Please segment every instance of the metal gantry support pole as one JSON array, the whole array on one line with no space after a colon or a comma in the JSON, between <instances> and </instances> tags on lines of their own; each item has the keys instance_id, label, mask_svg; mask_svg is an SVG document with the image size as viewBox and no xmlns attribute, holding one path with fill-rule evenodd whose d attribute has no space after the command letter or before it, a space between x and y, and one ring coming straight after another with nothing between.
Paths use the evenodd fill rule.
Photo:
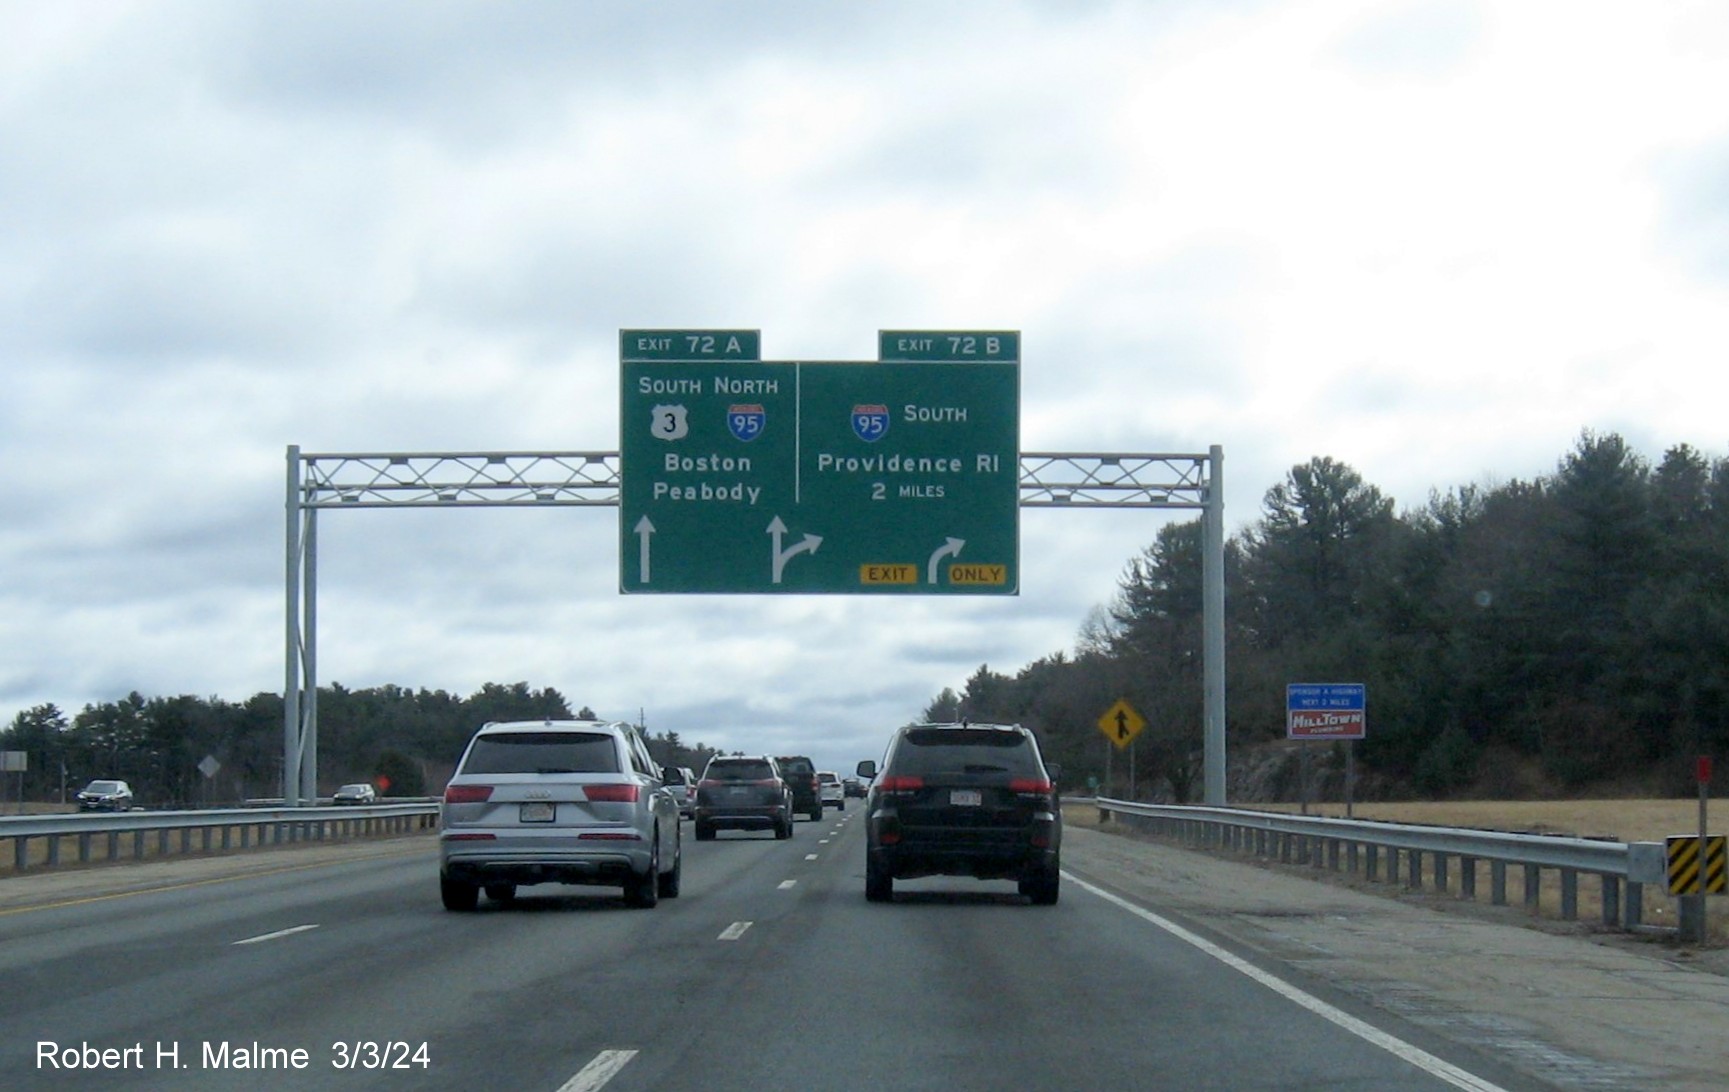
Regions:
<instances>
[{"instance_id":1,"label":"metal gantry support pole","mask_svg":"<svg viewBox=\"0 0 1729 1092\"><path fill-rule=\"evenodd\" d=\"M1223 493L1223 455L1221 445L1212 445L1208 456L1209 469L1203 522L1203 636L1204 802L1211 807L1226 805L1225 653L1224 604L1225 595Z\"/></svg>"},{"instance_id":2,"label":"metal gantry support pole","mask_svg":"<svg viewBox=\"0 0 1729 1092\"><path fill-rule=\"evenodd\" d=\"M287 447L287 602L283 793L287 806L316 802L317 727L316 632L316 517L318 509L406 507L618 507L621 500L618 451L303 454L297 445ZM1226 725L1225 704L1223 450L1216 444L1203 454L1020 453L1020 507L1198 509L1203 523L1203 623L1205 803L1225 804Z\"/></svg>"}]
</instances>

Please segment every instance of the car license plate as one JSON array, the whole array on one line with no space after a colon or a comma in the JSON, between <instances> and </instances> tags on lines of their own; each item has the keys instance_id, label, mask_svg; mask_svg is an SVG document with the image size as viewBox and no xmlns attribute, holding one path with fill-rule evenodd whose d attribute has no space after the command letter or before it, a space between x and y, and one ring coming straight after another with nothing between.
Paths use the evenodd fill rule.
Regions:
<instances>
[{"instance_id":1,"label":"car license plate","mask_svg":"<svg viewBox=\"0 0 1729 1092\"><path fill-rule=\"evenodd\" d=\"M550 803L537 802L533 803L524 803L520 805L520 821L525 823L532 822L552 822L554 818L554 805Z\"/></svg>"},{"instance_id":2,"label":"car license plate","mask_svg":"<svg viewBox=\"0 0 1729 1092\"><path fill-rule=\"evenodd\" d=\"M955 806L963 806L974 807L982 805L982 796L980 791L975 789L952 789L950 795L950 805Z\"/></svg>"},{"instance_id":3,"label":"car license plate","mask_svg":"<svg viewBox=\"0 0 1729 1092\"><path fill-rule=\"evenodd\" d=\"M748 787L742 786L733 786L728 788L728 795L732 797L743 797L748 795L751 791Z\"/></svg>"}]
</instances>

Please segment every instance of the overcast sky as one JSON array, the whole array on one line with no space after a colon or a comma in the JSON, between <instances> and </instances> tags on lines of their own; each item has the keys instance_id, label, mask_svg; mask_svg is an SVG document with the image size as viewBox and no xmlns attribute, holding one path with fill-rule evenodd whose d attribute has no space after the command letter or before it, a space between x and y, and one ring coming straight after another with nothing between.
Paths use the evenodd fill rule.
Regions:
<instances>
[{"instance_id":1,"label":"overcast sky","mask_svg":"<svg viewBox=\"0 0 1729 1092\"><path fill-rule=\"evenodd\" d=\"M1680 442L1720 458L1729 443L1729 3L1605 0L1210 0L959 2L62 2L0 0L0 717L51 701L67 713L132 692L242 699L284 685L284 452L618 450L620 328L714 327L760 329L764 359L870 360L882 328L1021 331L1021 447L1030 452L1200 452L1223 446L1229 532L1256 521L1264 493L1294 465L1327 454L1411 509L1436 489L1549 474L1584 429L1619 432L1653 461ZM488 681L556 687L575 705L731 750L801 751L844 771L984 663L1005 675L1074 644L1090 609L1110 602L1125 564L1176 512L1024 509L1018 597L620 596L617 508L335 511L319 522L319 681L470 693Z\"/></svg>"}]
</instances>

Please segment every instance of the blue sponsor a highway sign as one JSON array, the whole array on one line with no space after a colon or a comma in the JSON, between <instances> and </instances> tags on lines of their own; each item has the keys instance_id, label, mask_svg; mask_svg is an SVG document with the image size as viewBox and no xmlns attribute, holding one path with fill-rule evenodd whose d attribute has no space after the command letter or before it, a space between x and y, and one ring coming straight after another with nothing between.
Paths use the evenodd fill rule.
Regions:
<instances>
[{"instance_id":1,"label":"blue sponsor a highway sign","mask_svg":"<svg viewBox=\"0 0 1729 1092\"><path fill-rule=\"evenodd\" d=\"M1348 740L1365 738L1366 729L1365 686L1359 683L1303 683L1287 685L1287 738L1303 740Z\"/></svg>"}]
</instances>

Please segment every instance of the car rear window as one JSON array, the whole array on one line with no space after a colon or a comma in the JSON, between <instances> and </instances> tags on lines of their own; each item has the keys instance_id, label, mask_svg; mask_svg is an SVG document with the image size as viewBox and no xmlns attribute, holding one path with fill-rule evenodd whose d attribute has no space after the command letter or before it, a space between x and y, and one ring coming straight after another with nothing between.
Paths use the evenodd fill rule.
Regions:
<instances>
[{"instance_id":1,"label":"car rear window","mask_svg":"<svg viewBox=\"0 0 1729 1092\"><path fill-rule=\"evenodd\" d=\"M808 759L794 758L778 758L783 769L790 773L809 774L814 772L814 766Z\"/></svg>"},{"instance_id":2,"label":"car rear window","mask_svg":"<svg viewBox=\"0 0 1729 1092\"><path fill-rule=\"evenodd\" d=\"M760 761L741 760L741 761L711 762L705 773L705 779L725 781L748 781L767 780L774 776L770 764Z\"/></svg>"},{"instance_id":3,"label":"car rear window","mask_svg":"<svg viewBox=\"0 0 1729 1092\"><path fill-rule=\"evenodd\" d=\"M969 773L984 774L1002 772L1015 776L1038 776L1040 771L1035 748L1023 734L998 730L972 730L960 728L909 729L891 760L896 774L927 775L945 773Z\"/></svg>"},{"instance_id":4,"label":"car rear window","mask_svg":"<svg viewBox=\"0 0 1729 1092\"><path fill-rule=\"evenodd\" d=\"M475 739L460 772L464 774L564 773L621 773L616 738L609 734L550 731L484 734Z\"/></svg>"}]
</instances>

